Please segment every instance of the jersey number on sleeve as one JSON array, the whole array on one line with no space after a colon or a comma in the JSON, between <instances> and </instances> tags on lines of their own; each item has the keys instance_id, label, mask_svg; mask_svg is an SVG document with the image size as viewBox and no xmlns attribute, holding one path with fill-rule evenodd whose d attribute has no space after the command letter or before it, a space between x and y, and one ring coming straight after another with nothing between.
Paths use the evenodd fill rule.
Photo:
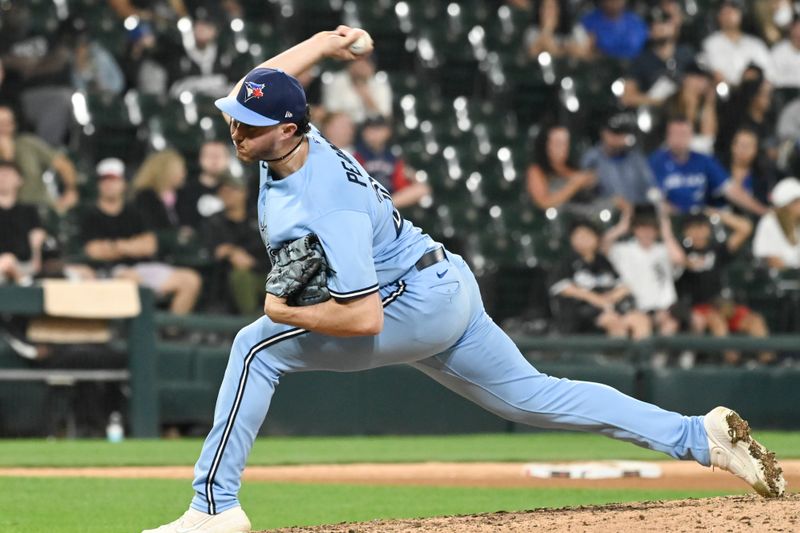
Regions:
<instances>
[{"instance_id":1,"label":"jersey number on sleeve","mask_svg":"<svg viewBox=\"0 0 800 533\"><path fill-rule=\"evenodd\" d=\"M385 199L392 203L391 194L376 180L370 176L367 176L376 194L378 201L382 203ZM396 232L396 236L399 236L402 228L403 220L398 210L392 205L392 216Z\"/></svg>"}]
</instances>

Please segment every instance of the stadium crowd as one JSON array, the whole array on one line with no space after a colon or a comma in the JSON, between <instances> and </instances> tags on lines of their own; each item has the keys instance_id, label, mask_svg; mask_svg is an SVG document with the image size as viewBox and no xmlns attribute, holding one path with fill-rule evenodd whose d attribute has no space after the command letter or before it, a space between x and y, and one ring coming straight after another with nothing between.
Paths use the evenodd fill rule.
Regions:
<instances>
[{"instance_id":1,"label":"stadium crowd","mask_svg":"<svg viewBox=\"0 0 800 533\"><path fill-rule=\"evenodd\" d=\"M720 1L701 13L695 0L508 0L482 3L490 19L523 21L509 53L522 68L519 79L550 76L556 63L621 73L606 90L614 99L586 121L572 120L574 88L562 78L554 104L534 113L528 106L514 108L528 156L514 202L502 208L516 210L520 199L537 210L536 220L559 221L561 247L546 276L550 330L565 333L596 333L639 338L682 332L766 336L771 331L796 331L800 321L797 275L800 270L800 183L797 179L800 148L800 14L791 0ZM65 2L0 0L0 283L30 284L42 277L133 279L154 291L172 314L198 311L260 313L268 262L253 213L258 176L233 158L225 124L217 113L197 120L198 111L223 94L257 60L280 50L269 32L245 39L243 25L257 19L263 28L278 28L307 5L292 1L88 0ZM384 70L392 69L396 51L378 41L376 54L335 69L304 73L312 120L331 142L354 153L366 170L392 193L396 205L410 215L435 212L450 199L435 183L437 170L416 155L407 130L431 131L411 122L406 98ZM288 44L339 22L353 22L359 2L331 2L331 18L308 16L282 30ZM742 264L750 282L761 273L781 289L758 301L780 314L768 317L738 288L733 274ZM411 2L379 2L409 35L414 12L437 8ZM130 128L99 130L118 104L125 108ZM174 113L200 126L176 142ZM447 20L465 16L472 2L447 4ZM420 61L438 68L420 39L413 44ZM742 355L729 351L723 360L738 365ZM757 354L760 363L774 362L774 353ZM493 94L469 95L477 100L503 99ZM503 181L499 173L482 179Z\"/></svg>"}]
</instances>

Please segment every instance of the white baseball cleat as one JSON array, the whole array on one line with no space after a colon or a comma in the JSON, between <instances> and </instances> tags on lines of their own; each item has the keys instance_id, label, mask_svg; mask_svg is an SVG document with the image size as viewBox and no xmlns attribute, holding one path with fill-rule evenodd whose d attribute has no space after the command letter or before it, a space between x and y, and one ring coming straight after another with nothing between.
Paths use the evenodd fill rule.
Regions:
<instances>
[{"instance_id":1,"label":"white baseball cleat","mask_svg":"<svg viewBox=\"0 0 800 533\"><path fill-rule=\"evenodd\" d=\"M704 426L708 437L711 463L711 467L718 467L733 474L747 482L761 495L768 498L784 496L786 484L774 453L770 452L751 436L748 423L733 410L720 406L707 413L704 419Z\"/></svg>"},{"instance_id":2,"label":"white baseball cleat","mask_svg":"<svg viewBox=\"0 0 800 533\"><path fill-rule=\"evenodd\" d=\"M215 515L206 514L191 508L178 519L173 522L151 530L145 530L141 533L249 533L251 529L251 523L241 507L237 506Z\"/></svg>"}]
</instances>

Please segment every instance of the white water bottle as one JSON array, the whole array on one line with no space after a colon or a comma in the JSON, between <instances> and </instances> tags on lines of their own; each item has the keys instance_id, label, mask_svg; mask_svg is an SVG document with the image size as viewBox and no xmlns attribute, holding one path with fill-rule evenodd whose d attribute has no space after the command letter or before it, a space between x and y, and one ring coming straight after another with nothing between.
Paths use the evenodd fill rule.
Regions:
<instances>
[{"instance_id":1,"label":"white water bottle","mask_svg":"<svg viewBox=\"0 0 800 533\"><path fill-rule=\"evenodd\" d=\"M124 440L124 428L122 424L122 417L120 413L115 411L110 414L108 426L106 428L107 440L112 443L118 443Z\"/></svg>"}]
</instances>

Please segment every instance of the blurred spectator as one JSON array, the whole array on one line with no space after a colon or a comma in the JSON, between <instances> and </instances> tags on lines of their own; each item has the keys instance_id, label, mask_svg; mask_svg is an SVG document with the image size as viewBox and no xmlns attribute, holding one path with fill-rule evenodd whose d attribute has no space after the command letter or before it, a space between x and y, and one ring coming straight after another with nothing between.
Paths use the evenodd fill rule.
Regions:
<instances>
[{"instance_id":1,"label":"blurred spectator","mask_svg":"<svg viewBox=\"0 0 800 533\"><path fill-rule=\"evenodd\" d=\"M774 125L773 118L770 114L773 88L771 83L765 80L760 69L748 67L748 76L732 94L731 98L722 108L719 132L715 147L717 155L724 157L730 147L733 134L740 128L748 128L753 130L757 133L760 146L774 145Z\"/></svg>"},{"instance_id":2,"label":"blurred spectator","mask_svg":"<svg viewBox=\"0 0 800 533\"><path fill-rule=\"evenodd\" d=\"M708 210L705 214L690 215L682 224L683 239L682 243L685 253L684 270L678 281L678 290L681 297L691 307L691 326L695 333L711 332L713 336L724 337L731 333L740 333L760 337L768 336L769 331L763 316L723 295L722 281L725 269L752 233L752 225L749 220L725 211ZM709 216L717 217L730 232L725 242L720 242L713 237ZM740 353L734 350L724 352L725 363L736 364L742 359ZM770 362L775 358L772 352L764 352L758 357L762 363Z\"/></svg>"},{"instance_id":3,"label":"blurred spectator","mask_svg":"<svg viewBox=\"0 0 800 533\"><path fill-rule=\"evenodd\" d=\"M238 312L242 314L257 314L263 306L265 276L269 271L269 263L262 243L256 218L247 216L247 190L245 182L232 177L225 177L219 185L219 195L224 205L224 210L210 217L205 224L204 232L213 256L223 266L228 289Z\"/></svg>"},{"instance_id":4,"label":"blurred spectator","mask_svg":"<svg viewBox=\"0 0 800 533\"><path fill-rule=\"evenodd\" d=\"M663 336L673 335L678 332L680 322L673 316L672 309L678 301L674 280L678 272L678 266L684 262L684 255L681 247L674 238L668 217L664 216L658 217L651 206L636 207L635 215L632 209L624 211L619 223L603 235L603 248L624 282L630 289L635 299L638 310L648 313L652 318L655 332ZM626 235L630 230L634 238L618 243L619 238ZM659 233L662 239L659 243Z\"/></svg>"},{"instance_id":5,"label":"blurred spectator","mask_svg":"<svg viewBox=\"0 0 800 533\"><path fill-rule=\"evenodd\" d=\"M783 107L778 118L776 128L776 134L780 142L789 141L793 143L800 139L800 98L795 98Z\"/></svg>"},{"instance_id":6,"label":"blurred spectator","mask_svg":"<svg viewBox=\"0 0 800 533\"><path fill-rule=\"evenodd\" d=\"M322 82L320 78L319 68L315 66L304 71L296 77L303 87L306 93L307 102L310 108L310 122L313 124L320 124L324 118L326 111L322 103Z\"/></svg>"},{"instance_id":7,"label":"blurred spectator","mask_svg":"<svg viewBox=\"0 0 800 533\"><path fill-rule=\"evenodd\" d=\"M648 192L656 187L654 177L645 156L639 148L635 146L636 117L626 113L619 113L611 116L600 132L600 143L587 151L582 158L581 167L596 174L598 181L598 191L600 196L635 205L649 202Z\"/></svg>"},{"instance_id":8,"label":"blurred spectator","mask_svg":"<svg viewBox=\"0 0 800 533\"><path fill-rule=\"evenodd\" d=\"M644 21L634 12L626 9L626 0L598 0L598 7L583 17L581 24L590 37L590 49L612 58L628 60L636 58L643 49L648 37L648 28Z\"/></svg>"},{"instance_id":9,"label":"blurred spectator","mask_svg":"<svg viewBox=\"0 0 800 533\"><path fill-rule=\"evenodd\" d=\"M774 208L762 217L758 223L753 241L753 253L755 257L764 260L769 267L777 270L794 269L800 269L800 180L793 177L782 179L772 190L771 199Z\"/></svg>"},{"instance_id":10,"label":"blurred spectator","mask_svg":"<svg viewBox=\"0 0 800 533\"><path fill-rule=\"evenodd\" d=\"M4 86L5 76L5 70L2 61L2 56L0 56L0 101L4 101L9 100L11 95L9 94L6 86Z\"/></svg>"},{"instance_id":11,"label":"blurred spectator","mask_svg":"<svg viewBox=\"0 0 800 533\"><path fill-rule=\"evenodd\" d=\"M231 155L228 143L220 141L206 141L201 146L198 159L199 167L199 174L188 178L184 187L179 189L176 206L177 217L181 224L199 228L201 221L222 211L224 207L223 203L217 194L221 182L231 175L230 167Z\"/></svg>"},{"instance_id":12,"label":"blurred spectator","mask_svg":"<svg viewBox=\"0 0 800 533\"><path fill-rule=\"evenodd\" d=\"M718 30L707 37L703 42L703 51L705 58L713 72L717 82L724 81L730 85L737 86L742 82L742 75L749 64L754 63L766 72L770 69L770 62L769 51L763 41L756 37L743 33L742 28L743 3L739 0L724 0L721 4L717 14Z\"/></svg>"},{"instance_id":13,"label":"blurred spectator","mask_svg":"<svg viewBox=\"0 0 800 533\"><path fill-rule=\"evenodd\" d=\"M751 3L753 3L755 19L761 36L768 44L772 45L779 41L782 37L789 29L795 14L791 0L756 0Z\"/></svg>"},{"instance_id":14,"label":"blurred spectator","mask_svg":"<svg viewBox=\"0 0 800 533\"><path fill-rule=\"evenodd\" d=\"M332 112L326 114L320 126L320 130L323 136L331 143L345 151L352 153L355 151L354 144L356 131L356 127L351 116L343 112Z\"/></svg>"},{"instance_id":15,"label":"blurred spectator","mask_svg":"<svg viewBox=\"0 0 800 533\"><path fill-rule=\"evenodd\" d=\"M714 146L718 131L717 97L712 75L708 72L696 61L687 66L680 84L679 91L667 100L664 107L665 114L667 118L679 116L685 117L693 126L693 137L690 145L692 150L704 154L713 154Z\"/></svg>"},{"instance_id":16,"label":"blurred spectator","mask_svg":"<svg viewBox=\"0 0 800 533\"><path fill-rule=\"evenodd\" d=\"M503 3L516 10L527 13L533 11L533 0L504 0Z\"/></svg>"},{"instance_id":17,"label":"blurred spectator","mask_svg":"<svg viewBox=\"0 0 800 533\"><path fill-rule=\"evenodd\" d=\"M234 57L229 50L222 49L219 42L219 33L217 22L210 17L209 12L203 7L196 9L192 22L192 30L182 32L183 55L177 59L175 71L171 73L175 81L170 88L170 94L176 97L186 91L194 94L198 93L214 97L220 97L226 95L230 89L229 73Z\"/></svg>"},{"instance_id":18,"label":"blurred spectator","mask_svg":"<svg viewBox=\"0 0 800 533\"><path fill-rule=\"evenodd\" d=\"M598 230L590 222L578 221L570 228L569 237L571 252L561 263L550 291L562 333L594 333L601 331L616 337L630 336L635 339L647 338L651 333L650 321L646 315L636 310L629 288L621 282L619 276L605 256L599 252L600 236Z\"/></svg>"},{"instance_id":19,"label":"blurred spectator","mask_svg":"<svg viewBox=\"0 0 800 533\"><path fill-rule=\"evenodd\" d=\"M360 124L369 117L379 115L390 118L392 114L392 90L387 77L385 73L376 73L373 57L361 57L348 64L346 69L332 74L329 82L324 81L322 98L323 106L330 112L340 112L348 114L355 123Z\"/></svg>"},{"instance_id":20,"label":"blurred spectator","mask_svg":"<svg viewBox=\"0 0 800 533\"><path fill-rule=\"evenodd\" d=\"M31 8L22 2L13 2L3 8L3 27L0 33L0 55L7 77L5 83L13 86L12 91L19 94L22 111L25 120L33 125L34 133L49 144L57 147L65 144L71 120L72 105L71 68L72 51L67 44L66 37L70 29L64 24L56 31L46 35L34 33Z\"/></svg>"},{"instance_id":21,"label":"blurred spectator","mask_svg":"<svg viewBox=\"0 0 800 533\"><path fill-rule=\"evenodd\" d=\"M626 76L624 90L621 100L625 106L634 107L644 105L659 106L668 98L677 92L683 73L694 61L693 51L687 46L677 44L679 28L668 13L658 8L652 8L650 18L650 36L648 48L634 59Z\"/></svg>"},{"instance_id":22,"label":"blurred spectator","mask_svg":"<svg viewBox=\"0 0 800 533\"><path fill-rule=\"evenodd\" d=\"M170 60L170 55L168 50L158 42L156 35L149 21L134 18L128 31L126 57L124 63L124 68L128 84L143 94L162 96L167 92L169 74L165 66Z\"/></svg>"},{"instance_id":23,"label":"blurred spectator","mask_svg":"<svg viewBox=\"0 0 800 533\"><path fill-rule=\"evenodd\" d=\"M715 158L692 151L690 147L692 136L692 126L684 117L677 117L670 120L667 125L666 147L653 153L650 157L649 161L658 185L670 207L681 214L706 207L722 197L745 210L759 215L766 212L766 207L752 197L741 185L731 182L727 173Z\"/></svg>"},{"instance_id":24,"label":"blurred spectator","mask_svg":"<svg viewBox=\"0 0 800 533\"><path fill-rule=\"evenodd\" d=\"M201 279L193 270L175 267L154 261L158 251L156 235L147 229L142 215L131 205L125 202L126 184L124 176L124 164L118 159L103 159L97 166L98 182L98 198L95 206L87 211L81 223L80 238L84 252L99 277L109 277L131 279L163 296L171 296L170 311L176 314L186 314L193 309L201 288Z\"/></svg>"},{"instance_id":25,"label":"blurred spectator","mask_svg":"<svg viewBox=\"0 0 800 533\"><path fill-rule=\"evenodd\" d=\"M766 205L768 194L774 184L775 178L770 163L763 151L759 149L757 132L748 128L742 128L736 132L733 138L726 165L730 175L731 182L741 187L760 202Z\"/></svg>"},{"instance_id":26,"label":"blurred spectator","mask_svg":"<svg viewBox=\"0 0 800 533\"><path fill-rule=\"evenodd\" d=\"M186 244L195 231L179 219L177 204L178 190L184 186L186 175L186 166L183 158L176 150L166 149L149 155L142 164L134 177L132 185L133 201L137 210L141 215L148 230L154 231L158 239L159 257L164 258L172 253L181 245Z\"/></svg>"},{"instance_id":27,"label":"blurred spectator","mask_svg":"<svg viewBox=\"0 0 800 533\"><path fill-rule=\"evenodd\" d=\"M32 134L16 134L17 126L13 110L6 106L0 106L0 159L14 162L19 169L23 183L18 195L21 202L47 207L53 207L58 213L64 213L78 203L77 176L75 168L67 156L51 147L43 140ZM47 173L50 168L60 176L63 185L60 194L54 180L50 179Z\"/></svg>"},{"instance_id":28,"label":"blurred spectator","mask_svg":"<svg viewBox=\"0 0 800 533\"><path fill-rule=\"evenodd\" d=\"M543 210L550 208L559 208L568 204L581 211L580 206L589 207L596 198L597 177L593 172L578 170L571 160L570 133L566 127L558 125L545 127L540 131L534 143L534 162L527 169L527 189L535 205Z\"/></svg>"},{"instance_id":29,"label":"blurred spectator","mask_svg":"<svg viewBox=\"0 0 800 533\"><path fill-rule=\"evenodd\" d=\"M526 30L524 39L528 55L533 59L538 58L541 53L548 53L553 57L561 57L565 55L580 56L583 50L588 46L588 36L582 25L573 25L569 4L562 5L556 0L539 0L533 8L534 25Z\"/></svg>"},{"instance_id":30,"label":"blurred spectator","mask_svg":"<svg viewBox=\"0 0 800 533\"><path fill-rule=\"evenodd\" d=\"M789 30L788 37L773 46L771 53L773 80L777 88L800 88L800 16L794 18Z\"/></svg>"},{"instance_id":31,"label":"blurred spectator","mask_svg":"<svg viewBox=\"0 0 800 533\"><path fill-rule=\"evenodd\" d=\"M116 13L121 18L125 18L131 16L135 16L145 20L153 19L158 14L162 14L167 10L176 17L181 17L188 16L188 12L184 0L108 0L108 4Z\"/></svg>"},{"instance_id":32,"label":"blurred spectator","mask_svg":"<svg viewBox=\"0 0 800 533\"><path fill-rule=\"evenodd\" d=\"M42 265L42 245L47 237L35 206L18 203L18 192L22 184L21 175L18 168L12 163L0 160L0 284L8 282L28 285L40 270Z\"/></svg>"},{"instance_id":33,"label":"blurred spectator","mask_svg":"<svg viewBox=\"0 0 800 533\"><path fill-rule=\"evenodd\" d=\"M390 142L392 134L391 124L383 117L377 117L368 120L364 123L359 140L356 145L354 155L370 176L380 183L392 196L392 201L396 208L403 208L417 204L421 198L431 193L429 185L409 179L407 168L402 157L394 154Z\"/></svg>"},{"instance_id":34,"label":"blurred spectator","mask_svg":"<svg viewBox=\"0 0 800 533\"><path fill-rule=\"evenodd\" d=\"M72 70L72 83L75 88L84 92L98 92L118 95L122 93L125 88L125 80L123 72L112 54L97 41L92 40L88 32L84 30L79 32L75 40Z\"/></svg>"}]
</instances>

